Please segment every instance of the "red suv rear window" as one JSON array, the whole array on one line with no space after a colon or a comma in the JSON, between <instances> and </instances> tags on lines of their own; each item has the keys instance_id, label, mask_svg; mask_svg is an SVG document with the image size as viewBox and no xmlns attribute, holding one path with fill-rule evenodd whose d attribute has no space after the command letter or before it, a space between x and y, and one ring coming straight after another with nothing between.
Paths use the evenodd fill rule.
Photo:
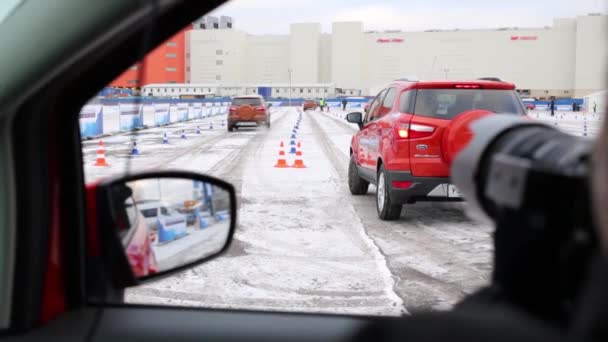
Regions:
<instances>
[{"instance_id":1,"label":"red suv rear window","mask_svg":"<svg viewBox=\"0 0 608 342\"><path fill-rule=\"evenodd\" d=\"M517 94L512 90L488 89L418 89L416 93L413 113L417 115L442 119L452 119L457 115L465 111L479 109L487 110L498 113L509 113L517 115L525 115L525 111Z\"/></svg>"},{"instance_id":2,"label":"red suv rear window","mask_svg":"<svg viewBox=\"0 0 608 342\"><path fill-rule=\"evenodd\" d=\"M247 105L254 106L258 106L262 105L261 99L259 98L234 98L231 105L236 106Z\"/></svg>"}]
</instances>

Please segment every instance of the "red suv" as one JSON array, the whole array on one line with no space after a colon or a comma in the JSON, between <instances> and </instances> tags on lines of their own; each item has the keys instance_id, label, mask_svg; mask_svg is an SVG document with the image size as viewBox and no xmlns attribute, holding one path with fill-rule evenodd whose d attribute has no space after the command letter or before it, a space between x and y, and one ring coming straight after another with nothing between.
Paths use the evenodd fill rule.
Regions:
<instances>
[{"instance_id":1,"label":"red suv","mask_svg":"<svg viewBox=\"0 0 608 342\"><path fill-rule=\"evenodd\" d=\"M348 181L350 190L353 195L366 195L370 183L377 185L376 206L379 217L384 220L394 220L399 218L403 204L419 201L461 201L462 199L456 188L449 183L449 161L452 157L448 148L448 140L458 140L459 136L455 137L449 133L452 119L463 112L478 111L472 114L485 112L510 113L517 115L525 115L525 110L513 84L500 81L477 80L471 81L413 81L399 80L390 84L376 96L365 115L359 112L349 113L346 120L359 124L360 131L354 135L351 142Z\"/></svg>"}]
</instances>

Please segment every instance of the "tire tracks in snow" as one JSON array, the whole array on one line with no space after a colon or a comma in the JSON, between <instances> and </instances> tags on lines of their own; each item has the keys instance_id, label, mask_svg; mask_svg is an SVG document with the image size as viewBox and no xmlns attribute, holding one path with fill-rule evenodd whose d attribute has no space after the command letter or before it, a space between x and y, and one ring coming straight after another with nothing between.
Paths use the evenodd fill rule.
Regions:
<instances>
[{"instance_id":1,"label":"tire tracks in snow","mask_svg":"<svg viewBox=\"0 0 608 342\"><path fill-rule=\"evenodd\" d=\"M309 120L312 124L315 138L319 141L323 151L334 168L339 177L334 186L343 189L342 193L344 193L346 182L340 182L340 179L345 180L347 176L347 170L346 166L348 161L344 162L343 154L338 150L317 121L314 114L305 113ZM361 233L375 249L378 257L377 262L380 267L384 268L384 273L388 276L385 280L390 288L390 292L389 296L393 296L399 299L404 315L409 313L404 304L403 298L395 291L396 278L391 270L386 256L373 238L370 237L365 226L361 220L356 214L355 208L351 203L350 208L353 213L353 216L357 217L361 229Z\"/></svg>"},{"instance_id":2,"label":"tire tracks in snow","mask_svg":"<svg viewBox=\"0 0 608 342\"><path fill-rule=\"evenodd\" d=\"M395 222L380 221L376 216L370 196L352 196L346 201L351 203L367 234L375 243L387 261L388 266L396 282L396 291L404 302L406 307L427 310L442 309L450 306L468 293L486 283L489 275L491 250L490 227L470 222L462 211L442 204L422 203L408 208L406 216ZM326 150L341 177L344 190L349 193L346 186L348 158L343 150L338 147L318 121L327 120L337 124L332 125L350 136L357 131L344 122L329 115L322 114L325 118L319 119L315 118L320 137L326 141Z\"/></svg>"}]
</instances>

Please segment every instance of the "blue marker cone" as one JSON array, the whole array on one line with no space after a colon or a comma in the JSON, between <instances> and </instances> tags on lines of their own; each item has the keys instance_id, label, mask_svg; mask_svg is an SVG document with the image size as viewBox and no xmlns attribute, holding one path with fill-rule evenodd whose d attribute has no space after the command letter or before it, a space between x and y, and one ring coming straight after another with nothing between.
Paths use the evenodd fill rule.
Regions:
<instances>
[{"instance_id":1,"label":"blue marker cone","mask_svg":"<svg viewBox=\"0 0 608 342\"><path fill-rule=\"evenodd\" d=\"M211 121L209 128L211 130L213 130L213 124Z\"/></svg>"},{"instance_id":2,"label":"blue marker cone","mask_svg":"<svg viewBox=\"0 0 608 342\"><path fill-rule=\"evenodd\" d=\"M225 122L223 120L221 123L221 127L224 127L225 126Z\"/></svg>"},{"instance_id":3,"label":"blue marker cone","mask_svg":"<svg viewBox=\"0 0 608 342\"><path fill-rule=\"evenodd\" d=\"M295 154L296 152L296 147L294 146L293 145L290 149L289 153L291 154Z\"/></svg>"},{"instance_id":4,"label":"blue marker cone","mask_svg":"<svg viewBox=\"0 0 608 342\"><path fill-rule=\"evenodd\" d=\"M168 138L166 133L164 133L162 143L165 144L169 144Z\"/></svg>"},{"instance_id":5,"label":"blue marker cone","mask_svg":"<svg viewBox=\"0 0 608 342\"><path fill-rule=\"evenodd\" d=\"M295 140L292 139L290 143L290 145L294 145L295 147L296 143Z\"/></svg>"},{"instance_id":6,"label":"blue marker cone","mask_svg":"<svg viewBox=\"0 0 608 342\"><path fill-rule=\"evenodd\" d=\"M181 139L187 139L185 132L185 130L182 130Z\"/></svg>"},{"instance_id":7,"label":"blue marker cone","mask_svg":"<svg viewBox=\"0 0 608 342\"><path fill-rule=\"evenodd\" d=\"M133 147L131 153L131 155L138 155L139 153L137 146L137 142L134 141L133 143Z\"/></svg>"},{"instance_id":8,"label":"blue marker cone","mask_svg":"<svg viewBox=\"0 0 608 342\"><path fill-rule=\"evenodd\" d=\"M201 134L200 126L197 126L196 130L196 134Z\"/></svg>"},{"instance_id":9,"label":"blue marker cone","mask_svg":"<svg viewBox=\"0 0 608 342\"><path fill-rule=\"evenodd\" d=\"M295 134L292 134L291 139L296 139L297 138Z\"/></svg>"}]
</instances>

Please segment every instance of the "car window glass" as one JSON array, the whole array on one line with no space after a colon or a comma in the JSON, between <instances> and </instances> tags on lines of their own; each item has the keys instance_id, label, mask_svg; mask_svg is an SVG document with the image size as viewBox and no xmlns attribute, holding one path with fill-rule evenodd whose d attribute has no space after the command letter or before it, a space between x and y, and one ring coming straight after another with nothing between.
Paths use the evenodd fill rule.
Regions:
<instances>
[{"instance_id":1,"label":"car window glass","mask_svg":"<svg viewBox=\"0 0 608 342\"><path fill-rule=\"evenodd\" d=\"M414 108L415 100L416 90L406 90L401 94L400 99L400 111L403 113L412 113L414 112Z\"/></svg>"},{"instance_id":2,"label":"car window glass","mask_svg":"<svg viewBox=\"0 0 608 342\"><path fill-rule=\"evenodd\" d=\"M254 106L258 106L262 104L262 102L260 98L234 98L232 101L232 105L235 106L247 105Z\"/></svg>"},{"instance_id":3,"label":"car window glass","mask_svg":"<svg viewBox=\"0 0 608 342\"><path fill-rule=\"evenodd\" d=\"M588 16L567 2L571 12L557 12L554 5L544 7L542 21L528 15L510 18L503 15L513 4L488 2L487 10L442 18L462 9L462 3L443 1L440 10L424 1L414 10L406 2L386 1L383 8L400 20L358 10L368 5L361 2L326 2L319 6L294 1L272 2L272 9L260 11L236 10L252 0L235 0L210 13L203 14L118 75L106 75L111 80L78 112L82 168L87 183L144 172L176 170L207 174L236 185L239 221L234 241L225 254L210 262L166 278L125 289L125 304L173 305L242 310L311 312L350 315L400 315L422 309L443 310L454 306L467 293L474 293L492 280L492 225L474 223L463 214L468 205L406 203L401 212L385 206L385 210L400 215L394 224L378 217L378 205L403 200L402 194L416 194L410 202L423 202L430 192L435 198L458 195L450 180L446 134L450 119L463 111L480 109L524 114L516 90L469 89L471 84L508 88L504 82L475 80L484 76L500 76L537 108L529 111L529 119L545 121L579 136L596 133L605 103L598 93L607 88L600 80L604 65L598 65L608 40L597 32L608 15ZM173 227L185 223L190 233L205 235L223 219L214 202L206 199L194 185L183 194L164 202L170 191L145 197L126 215L139 217L141 231L148 230L152 248L185 254L183 238L171 238ZM126 55L97 63L101 75L114 70L106 65L123 65ZM345 120L350 112L363 112L363 126ZM582 113L566 113L573 100L581 102ZM552 117L546 102L556 95L557 114ZM386 172L384 188L374 185L383 166ZM307 23L294 22L292 13L300 13ZM412 14L426 20L411 23ZM461 79L469 88L456 88ZM487 5L481 0L474 0L480 8ZM424 17L417 13L431 7ZM125 39L117 39L108 50ZM596 100L598 113L592 114Z\"/></svg>"},{"instance_id":4,"label":"car window glass","mask_svg":"<svg viewBox=\"0 0 608 342\"><path fill-rule=\"evenodd\" d=\"M364 123L372 122L371 121L375 120L375 115L377 112L377 110L381 104L381 103L386 92L386 90L382 90L377 96L370 106L370 107L366 114L366 119Z\"/></svg>"},{"instance_id":5,"label":"car window glass","mask_svg":"<svg viewBox=\"0 0 608 342\"><path fill-rule=\"evenodd\" d=\"M525 114L521 102L515 92L511 90L481 89L421 89L417 91L414 112L417 115L445 119L451 119L462 112L479 109L493 111L491 112L521 115Z\"/></svg>"},{"instance_id":6,"label":"car window glass","mask_svg":"<svg viewBox=\"0 0 608 342\"><path fill-rule=\"evenodd\" d=\"M394 88L390 88L386 93L386 95L381 106L377 109L377 113L374 115L374 119L377 119L382 117L391 111L391 108L392 110L396 95L396 89Z\"/></svg>"}]
</instances>

